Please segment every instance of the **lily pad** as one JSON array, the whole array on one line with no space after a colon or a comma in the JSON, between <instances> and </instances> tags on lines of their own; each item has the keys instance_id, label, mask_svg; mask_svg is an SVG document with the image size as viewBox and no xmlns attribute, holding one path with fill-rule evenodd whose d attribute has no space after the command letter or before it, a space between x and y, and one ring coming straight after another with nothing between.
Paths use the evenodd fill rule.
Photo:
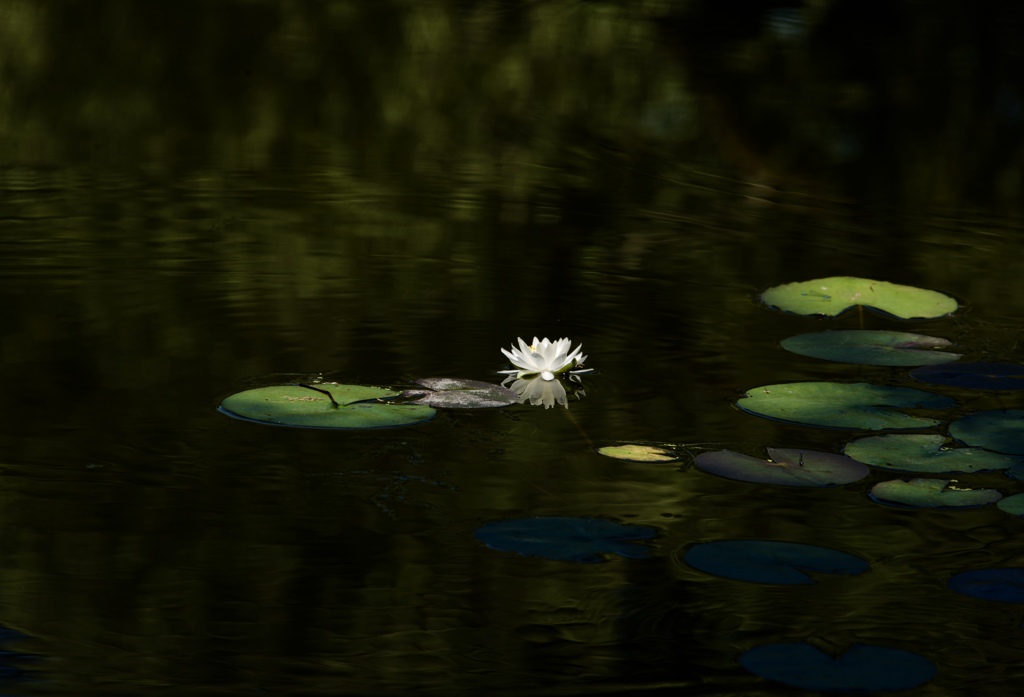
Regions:
<instances>
[{"instance_id":1,"label":"lily pad","mask_svg":"<svg viewBox=\"0 0 1024 697\"><path fill-rule=\"evenodd\" d=\"M951 398L912 388L888 387L865 383L805 382L762 386L748 391L736 404L742 410L760 416L786 422L834 428L875 430L892 429L926 428L941 423L935 419L913 416L897 411L892 407L941 409L953 406L955 402Z\"/></svg>"},{"instance_id":2,"label":"lily pad","mask_svg":"<svg viewBox=\"0 0 1024 697\"><path fill-rule=\"evenodd\" d=\"M991 601L1013 603L1024 603L1024 568L1007 567L973 570L957 574L948 581L948 587L955 592Z\"/></svg>"},{"instance_id":3,"label":"lily pad","mask_svg":"<svg viewBox=\"0 0 1024 697\"><path fill-rule=\"evenodd\" d=\"M882 281L852 277L830 277L815 280L785 284L768 289L762 293L761 300L767 305L783 311L800 315L821 315L834 317L858 305L877 310L900 319L935 318L950 315L958 309L958 302L947 295L934 291Z\"/></svg>"},{"instance_id":4,"label":"lily pad","mask_svg":"<svg viewBox=\"0 0 1024 697\"><path fill-rule=\"evenodd\" d=\"M1019 493L1004 498L997 502L997 507L1001 510L1009 514L1019 517L1024 517L1024 493Z\"/></svg>"},{"instance_id":5,"label":"lily pad","mask_svg":"<svg viewBox=\"0 0 1024 697\"><path fill-rule=\"evenodd\" d=\"M671 462L680 460L679 455L670 449L658 446L642 444L624 444L597 448L597 452L604 456L627 461L642 462Z\"/></svg>"},{"instance_id":6,"label":"lily pad","mask_svg":"<svg viewBox=\"0 0 1024 697\"><path fill-rule=\"evenodd\" d=\"M1024 410L1009 409L978 412L964 417L950 424L949 434L962 443L1008 454L1024 455Z\"/></svg>"},{"instance_id":7,"label":"lily pad","mask_svg":"<svg viewBox=\"0 0 1024 697\"><path fill-rule=\"evenodd\" d=\"M690 547L683 556L684 562L703 572L732 579L756 583L794 585L815 583L815 579L808 575L807 571L829 574L858 575L869 569L869 564L859 557L832 549L807 544L761 540L728 540L698 544Z\"/></svg>"},{"instance_id":8,"label":"lily pad","mask_svg":"<svg viewBox=\"0 0 1024 697\"><path fill-rule=\"evenodd\" d=\"M604 561L603 554L615 554L629 558L643 558L649 554L650 549L635 542L654 537L658 531L653 527L637 525L626 525L598 518L554 517L538 517L499 521L486 524L475 530L475 537L489 547L501 551L514 552L524 556L539 557L555 560L594 563Z\"/></svg>"},{"instance_id":9,"label":"lily pad","mask_svg":"<svg viewBox=\"0 0 1024 697\"><path fill-rule=\"evenodd\" d=\"M416 380L416 384L423 386L426 390L407 390L402 393L402 397L413 398L405 404L422 404L437 408L457 408L464 409L505 407L519 402L519 394L501 385L479 381L450 378L424 378Z\"/></svg>"},{"instance_id":10,"label":"lily pad","mask_svg":"<svg viewBox=\"0 0 1024 697\"><path fill-rule=\"evenodd\" d=\"M809 644L800 642L762 645L749 650L740 656L740 663L745 669L759 676L797 688L829 692L847 692L870 693L911 689L930 681L937 673L936 666L929 660L917 654L903 650L874 645L853 644L841 655L834 657Z\"/></svg>"},{"instance_id":11,"label":"lily pad","mask_svg":"<svg viewBox=\"0 0 1024 697\"><path fill-rule=\"evenodd\" d=\"M821 487L845 484L860 480L870 472L868 467L852 458L832 453L788 448L766 448L770 459L766 460L728 450L705 452L696 457L694 463L700 470L729 479L749 482L790 486Z\"/></svg>"},{"instance_id":12,"label":"lily pad","mask_svg":"<svg viewBox=\"0 0 1024 697\"><path fill-rule=\"evenodd\" d=\"M926 478L917 478L909 480L890 480L878 483L870 491L870 497L879 503L918 508L967 508L978 507L994 503L1002 498L1002 494L994 489L973 489L959 486L956 480L949 480Z\"/></svg>"},{"instance_id":13,"label":"lily pad","mask_svg":"<svg viewBox=\"0 0 1024 697\"><path fill-rule=\"evenodd\" d=\"M322 383L308 386L285 385L256 388L233 394L222 401L220 411L232 417L274 425L306 428L359 429L404 426L426 421L434 416L435 410L425 405L392 404L375 400L396 397L399 393L382 388L332 383Z\"/></svg>"},{"instance_id":14,"label":"lily pad","mask_svg":"<svg viewBox=\"0 0 1024 697\"><path fill-rule=\"evenodd\" d=\"M950 347L951 342L942 338L905 332L866 330L836 330L798 335L780 341L783 348L796 354L838 362L883 366L916 366L942 364L957 360L962 355L954 353L943 353L933 349Z\"/></svg>"},{"instance_id":15,"label":"lily pad","mask_svg":"<svg viewBox=\"0 0 1024 697\"><path fill-rule=\"evenodd\" d=\"M876 467L892 470L926 473L967 473L996 470L1006 470L1023 461L1022 457L993 452L982 448L948 448L946 437L935 434L887 434L859 439L846 444L844 451L847 456Z\"/></svg>"},{"instance_id":16,"label":"lily pad","mask_svg":"<svg viewBox=\"0 0 1024 697\"><path fill-rule=\"evenodd\" d=\"M912 370L909 374L913 379L932 384L969 389L1009 391L1014 390L1024 390L1024 366L1015 364L991 363L976 362L942 366L930 365Z\"/></svg>"}]
</instances>

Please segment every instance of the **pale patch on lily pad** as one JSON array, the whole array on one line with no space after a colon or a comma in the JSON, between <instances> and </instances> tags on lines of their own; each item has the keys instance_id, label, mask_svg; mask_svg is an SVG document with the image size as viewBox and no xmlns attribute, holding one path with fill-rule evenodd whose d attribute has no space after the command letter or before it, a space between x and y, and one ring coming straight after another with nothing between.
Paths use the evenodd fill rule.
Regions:
<instances>
[{"instance_id":1,"label":"pale patch on lily pad","mask_svg":"<svg viewBox=\"0 0 1024 697\"><path fill-rule=\"evenodd\" d=\"M845 446L844 453L857 460L876 467L892 470L927 473L968 473L995 470L1006 470L1019 463L1024 462L1024 458L971 447L957 448L947 447L948 439L939 434L887 434L878 436L872 436L852 441Z\"/></svg>"},{"instance_id":2,"label":"pale patch on lily pad","mask_svg":"<svg viewBox=\"0 0 1024 697\"><path fill-rule=\"evenodd\" d=\"M406 404L423 404L437 408L454 408L465 409L505 407L519 402L519 394L500 385L479 381L450 378L425 378L414 381L427 390L407 390L402 392L402 397L411 398Z\"/></svg>"},{"instance_id":3,"label":"pale patch on lily pad","mask_svg":"<svg viewBox=\"0 0 1024 697\"><path fill-rule=\"evenodd\" d=\"M838 362L883 366L915 366L941 364L957 360L962 355L954 353L946 353L934 350L951 346L951 342L942 338L906 332L871 330L835 330L798 335L783 340L779 343L784 349L801 355Z\"/></svg>"},{"instance_id":4,"label":"pale patch on lily pad","mask_svg":"<svg viewBox=\"0 0 1024 697\"><path fill-rule=\"evenodd\" d=\"M865 383L805 382L761 386L748 391L736 404L743 411L775 420L806 425L834 428L872 430L926 428L941 423L935 419L908 415L894 408L919 408L942 409L956 405L951 398L912 388L882 386Z\"/></svg>"},{"instance_id":5,"label":"pale patch on lily pad","mask_svg":"<svg viewBox=\"0 0 1024 697\"><path fill-rule=\"evenodd\" d=\"M762 645L749 650L740 656L740 663L747 670L759 676L797 688L814 691L871 694L878 692L908 690L930 681L937 674L937 668L931 661L917 654L904 650L875 645L853 644L840 655L832 656L809 644L800 642Z\"/></svg>"},{"instance_id":6,"label":"pale patch on lily pad","mask_svg":"<svg viewBox=\"0 0 1024 697\"><path fill-rule=\"evenodd\" d=\"M819 546L799 543L763 540L725 540L697 544L686 550L682 558L685 563L699 570L712 575L755 583L793 585L812 584L816 582L807 572L840 575L858 575L868 570L869 564L858 556Z\"/></svg>"},{"instance_id":7,"label":"pale patch on lily pad","mask_svg":"<svg viewBox=\"0 0 1024 697\"><path fill-rule=\"evenodd\" d=\"M786 448L767 448L769 459L763 459L727 450L705 452L695 458L694 463L698 469L717 476L740 481L788 486L819 487L842 485L857 481L868 475L870 469L864 464L844 455L809 450Z\"/></svg>"},{"instance_id":8,"label":"pale patch on lily pad","mask_svg":"<svg viewBox=\"0 0 1024 697\"><path fill-rule=\"evenodd\" d=\"M658 533L654 527L622 524L598 518L554 517L539 517L498 521L483 525L475 531L475 537L492 549L555 560L594 563L604 561L604 554L615 554L629 558L642 558L648 556L650 549L636 542L654 537Z\"/></svg>"},{"instance_id":9,"label":"pale patch on lily pad","mask_svg":"<svg viewBox=\"0 0 1024 697\"><path fill-rule=\"evenodd\" d=\"M375 387L329 383L319 383L311 385L284 385L255 388L231 395L222 401L219 410L228 416L273 425L308 428L345 429L360 429L405 426L426 421L435 415L435 410L425 405L393 404L383 400L398 396L399 392Z\"/></svg>"},{"instance_id":10,"label":"pale patch on lily pad","mask_svg":"<svg viewBox=\"0 0 1024 697\"><path fill-rule=\"evenodd\" d=\"M1019 493L1004 498L997 502L997 507L1001 510L1009 514L1019 517L1024 517L1024 493Z\"/></svg>"},{"instance_id":11,"label":"pale patch on lily pad","mask_svg":"<svg viewBox=\"0 0 1024 697\"><path fill-rule=\"evenodd\" d=\"M950 424L949 434L962 443L1008 454L1024 455L1024 410L1008 409L978 412L964 417Z\"/></svg>"},{"instance_id":12,"label":"pale patch on lily pad","mask_svg":"<svg viewBox=\"0 0 1024 697\"><path fill-rule=\"evenodd\" d=\"M1016 364L992 363L975 362L977 363L960 363L942 366L926 366L910 371L909 375L914 379L931 384L970 389L1006 391L1024 390L1024 366Z\"/></svg>"},{"instance_id":13,"label":"pale patch on lily pad","mask_svg":"<svg viewBox=\"0 0 1024 697\"><path fill-rule=\"evenodd\" d=\"M958 302L947 295L934 291L882 281L844 276L785 284L768 289L761 294L761 299L766 305L783 311L800 315L812 315L837 316L858 305L877 310L900 319L935 318L950 315L958 309Z\"/></svg>"},{"instance_id":14,"label":"pale patch on lily pad","mask_svg":"<svg viewBox=\"0 0 1024 697\"><path fill-rule=\"evenodd\" d=\"M919 508L967 508L978 507L998 502L1003 495L995 489L974 489L960 485L956 480L950 480L926 478L917 478L909 480L891 480L878 483L870 491L870 497L880 503Z\"/></svg>"},{"instance_id":15,"label":"pale patch on lily pad","mask_svg":"<svg viewBox=\"0 0 1024 697\"><path fill-rule=\"evenodd\" d=\"M598 453L607 457L628 461L641 462L672 462L680 460L680 456L671 449L659 446L643 444L623 444L612 446L606 446L595 449Z\"/></svg>"}]
</instances>

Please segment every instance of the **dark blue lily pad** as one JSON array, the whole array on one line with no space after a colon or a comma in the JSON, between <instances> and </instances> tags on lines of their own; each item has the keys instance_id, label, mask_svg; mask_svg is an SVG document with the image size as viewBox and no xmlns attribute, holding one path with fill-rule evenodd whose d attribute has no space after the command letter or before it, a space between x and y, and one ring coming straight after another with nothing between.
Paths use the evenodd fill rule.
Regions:
<instances>
[{"instance_id":1,"label":"dark blue lily pad","mask_svg":"<svg viewBox=\"0 0 1024 697\"><path fill-rule=\"evenodd\" d=\"M964 417L950 424L949 433L957 440L968 445L1009 454L1024 455L1024 410L1008 409L977 412Z\"/></svg>"},{"instance_id":2,"label":"dark blue lily pad","mask_svg":"<svg viewBox=\"0 0 1024 697\"><path fill-rule=\"evenodd\" d=\"M598 518L552 517L538 517L500 521L485 524L476 530L475 537L492 549L555 560L594 563L604 561L603 554L616 554L629 558L642 558L648 556L649 548L636 544L637 540L650 539L658 533L654 527L635 525L626 525Z\"/></svg>"},{"instance_id":3,"label":"dark blue lily pad","mask_svg":"<svg viewBox=\"0 0 1024 697\"><path fill-rule=\"evenodd\" d=\"M929 365L911 370L909 374L914 379L931 384L970 389L1007 391L1014 390L1024 390L1024 365L976 362L978 363L959 363L944 365Z\"/></svg>"},{"instance_id":4,"label":"dark blue lily pad","mask_svg":"<svg viewBox=\"0 0 1024 697\"><path fill-rule=\"evenodd\" d=\"M829 574L858 575L869 569L869 564L859 557L840 551L808 544L761 540L725 540L694 545L685 552L683 561L697 569L713 575L755 583L797 585L816 583L805 571Z\"/></svg>"},{"instance_id":5,"label":"dark blue lily pad","mask_svg":"<svg viewBox=\"0 0 1024 697\"><path fill-rule=\"evenodd\" d=\"M1011 603L1024 603L1024 568L991 568L968 571L960 573L952 577L948 582L948 587L955 592L991 601Z\"/></svg>"},{"instance_id":6,"label":"dark blue lily pad","mask_svg":"<svg viewBox=\"0 0 1024 697\"><path fill-rule=\"evenodd\" d=\"M869 693L912 689L931 680L938 673L935 665L926 658L908 651L874 645L854 644L843 654L833 657L806 643L764 644L749 650L740 657L740 663L745 669L762 677L794 687L829 692L858 692Z\"/></svg>"}]
</instances>

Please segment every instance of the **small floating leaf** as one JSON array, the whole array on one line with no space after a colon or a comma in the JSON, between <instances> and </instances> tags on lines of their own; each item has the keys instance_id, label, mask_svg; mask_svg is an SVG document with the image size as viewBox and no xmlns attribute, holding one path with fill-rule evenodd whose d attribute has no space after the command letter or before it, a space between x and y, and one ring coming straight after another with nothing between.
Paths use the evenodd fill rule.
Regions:
<instances>
[{"instance_id":1,"label":"small floating leaf","mask_svg":"<svg viewBox=\"0 0 1024 697\"><path fill-rule=\"evenodd\" d=\"M927 473L965 473L1008 469L1019 463L1024 462L1024 458L994 452L981 448L946 448L947 438L936 434L888 434L867 437L852 441L845 446L844 453L850 457L873 466L892 470Z\"/></svg>"},{"instance_id":2,"label":"small floating leaf","mask_svg":"<svg viewBox=\"0 0 1024 697\"><path fill-rule=\"evenodd\" d=\"M428 406L391 404L374 400L398 396L397 392L375 387L329 383L321 383L314 386L286 385L256 388L233 394L222 401L219 410L229 416L257 422L283 426L310 428L353 429L405 426L425 421L434 416L435 411Z\"/></svg>"},{"instance_id":3,"label":"small floating leaf","mask_svg":"<svg viewBox=\"0 0 1024 697\"><path fill-rule=\"evenodd\" d=\"M948 587L955 592L974 597L997 602L1024 603L1024 568L1007 567L974 570L960 573L952 577L948 582Z\"/></svg>"},{"instance_id":4,"label":"small floating leaf","mask_svg":"<svg viewBox=\"0 0 1024 697\"><path fill-rule=\"evenodd\" d=\"M415 390L404 392L402 396L417 397L406 404L423 404L438 408L460 408L464 409L505 407L519 402L519 394L501 385L479 381L449 378L422 378L415 382L430 391L424 392Z\"/></svg>"},{"instance_id":5,"label":"small floating leaf","mask_svg":"<svg viewBox=\"0 0 1024 697\"><path fill-rule=\"evenodd\" d=\"M892 429L925 428L939 424L938 420L904 414L890 407L943 409L953 406L955 402L951 398L912 388L882 386L864 383L805 382L763 386L747 391L745 397L738 400L736 405L746 412L776 420L807 425L837 428L874 430Z\"/></svg>"},{"instance_id":6,"label":"small floating leaf","mask_svg":"<svg viewBox=\"0 0 1024 697\"><path fill-rule=\"evenodd\" d=\"M941 364L957 360L961 354L939 352L933 349L949 347L951 343L947 339L905 332L865 330L837 330L804 334L785 339L780 343L784 349L801 355L839 362L883 366L915 366Z\"/></svg>"},{"instance_id":7,"label":"small floating leaf","mask_svg":"<svg viewBox=\"0 0 1024 697\"><path fill-rule=\"evenodd\" d=\"M802 315L814 315L837 316L857 305L879 310L900 319L933 318L949 315L959 308L956 300L939 292L881 281L852 277L830 277L815 280L785 284L768 289L762 293L761 300L767 305L786 312Z\"/></svg>"},{"instance_id":8,"label":"small floating leaf","mask_svg":"<svg viewBox=\"0 0 1024 697\"><path fill-rule=\"evenodd\" d=\"M1020 517L1024 517L1024 493L1019 493L1004 498L997 502L997 507L1001 510L1009 514Z\"/></svg>"},{"instance_id":9,"label":"small floating leaf","mask_svg":"<svg viewBox=\"0 0 1024 697\"><path fill-rule=\"evenodd\" d=\"M1009 409L978 412L962 418L950 424L949 434L962 443L1003 453L1024 455L1024 410Z\"/></svg>"},{"instance_id":10,"label":"small floating leaf","mask_svg":"<svg viewBox=\"0 0 1024 697\"><path fill-rule=\"evenodd\" d=\"M860 480L870 472L867 466L849 457L832 453L788 448L766 448L770 459L766 460L728 450L705 452L695 458L694 463L700 470L729 479L749 482L793 486L821 487L845 484Z\"/></svg>"},{"instance_id":11,"label":"small floating leaf","mask_svg":"<svg viewBox=\"0 0 1024 697\"><path fill-rule=\"evenodd\" d=\"M604 519L565 517L539 517L499 521L486 524L476 530L475 537L492 549L517 553L521 555L557 560L590 563L604 561L603 554L616 554L629 558L642 558L648 555L650 549L636 543L637 540L653 538L657 532L656 528L639 525L625 525Z\"/></svg>"},{"instance_id":12,"label":"small floating leaf","mask_svg":"<svg viewBox=\"0 0 1024 697\"><path fill-rule=\"evenodd\" d=\"M740 656L740 663L745 669L759 676L797 688L829 692L846 692L869 693L912 689L931 680L938 673L935 665L926 658L908 651L873 645L853 644L841 656L833 657L806 643L762 645L749 650Z\"/></svg>"},{"instance_id":13,"label":"small floating leaf","mask_svg":"<svg viewBox=\"0 0 1024 697\"><path fill-rule=\"evenodd\" d=\"M948 480L925 478L917 478L909 480L891 480L878 483L870 490L870 497L880 503L920 508L964 508L977 507L994 503L1002 498L1002 494L994 489L973 489L959 486L955 480Z\"/></svg>"},{"instance_id":14,"label":"small floating leaf","mask_svg":"<svg viewBox=\"0 0 1024 697\"><path fill-rule=\"evenodd\" d=\"M912 370L909 374L914 379L931 384L971 389L1008 391L1013 390L1024 390L1024 366L1015 364L991 363L976 362L942 366L931 365Z\"/></svg>"},{"instance_id":15,"label":"small floating leaf","mask_svg":"<svg viewBox=\"0 0 1024 697\"><path fill-rule=\"evenodd\" d=\"M637 444L624 444L597 448L597 452L604 456L622 460L638 462L671 462L679 460L679 455L670 449L653 445Z\"/></svg>"},{"instance_id":16,"label":"small floating leaf","mask_svg":"<svg viewBox=\"0 0 1024 697\"><path fill-rule=\"evenodd\" d=\"M832 549L807 544L761 540L725 540L694 545L685 552L683 559L686 563L703 572L732 579L757 583L794 585L816 583L814 579L805 572L810 571L827 574L859 575L869 569L869 564L859 557Z\"/></svg>"}]
</instances>

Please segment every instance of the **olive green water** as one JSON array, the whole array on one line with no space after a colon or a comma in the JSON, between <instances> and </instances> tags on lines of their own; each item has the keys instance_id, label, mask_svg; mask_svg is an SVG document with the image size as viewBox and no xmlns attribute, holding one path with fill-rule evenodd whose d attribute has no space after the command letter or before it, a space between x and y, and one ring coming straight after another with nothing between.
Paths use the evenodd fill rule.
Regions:
<instances>
[{"instance_id":1,"label":"olive green water","mask_svg":"<svg viewBox=\"0 0 1024 697\"><path fill-rule=\"evenodd\" d=\"M802 695L744 672L737 656L760 643L809 640L830 648L869 642L913 650L936 663L939 675L914 695L1006 695L1024 678L1024 609L952 594L944 583L961 570L1024 563L1021 521L993 508L957 512L898 510L871 503L865 492L886 473L836 489L800 490L723 481L682 464L646 465L601 458L592 446L634 440L674 443L690 454L713 448L814 447L835 451L856 434L775 424L730 406L747 388L793 380L844 378L907 385L906 371L826 363L783 352L777 342L800 332L859 327L919 331L955 340L971 360L1022 362L1022 192L1021 15L988 15L954 1L924 10L911 3L814 2L802 11L708 2L453 1L144 3L31 1L0 4L0 587L0 626L15 630L4 694L587 694ZM428 375L496 381L507 364L499 349L535 335L581 341L594 372L568 411L527 406L454 413L408 429L345 433L267 427L226 418L215 409L224 396L257 384L323 376L358 384L402 385ZM908 324L868 314L825 321L779 315L756 304L756 293L774 284L833 275L863 276L940 290L965 303L954 318ZM487 521L544 515L598 517L657 527L649 558L580 565L492 551L472 536ZM871 571L797 588L716 579L681 564L676 552L698 541L756 537L831 546L868 559ZM1024 406L1018 393L956 393L962 412ZM1017 493L1021 484L991 473L964 479Z\"/></svg>"}]
</instances>

